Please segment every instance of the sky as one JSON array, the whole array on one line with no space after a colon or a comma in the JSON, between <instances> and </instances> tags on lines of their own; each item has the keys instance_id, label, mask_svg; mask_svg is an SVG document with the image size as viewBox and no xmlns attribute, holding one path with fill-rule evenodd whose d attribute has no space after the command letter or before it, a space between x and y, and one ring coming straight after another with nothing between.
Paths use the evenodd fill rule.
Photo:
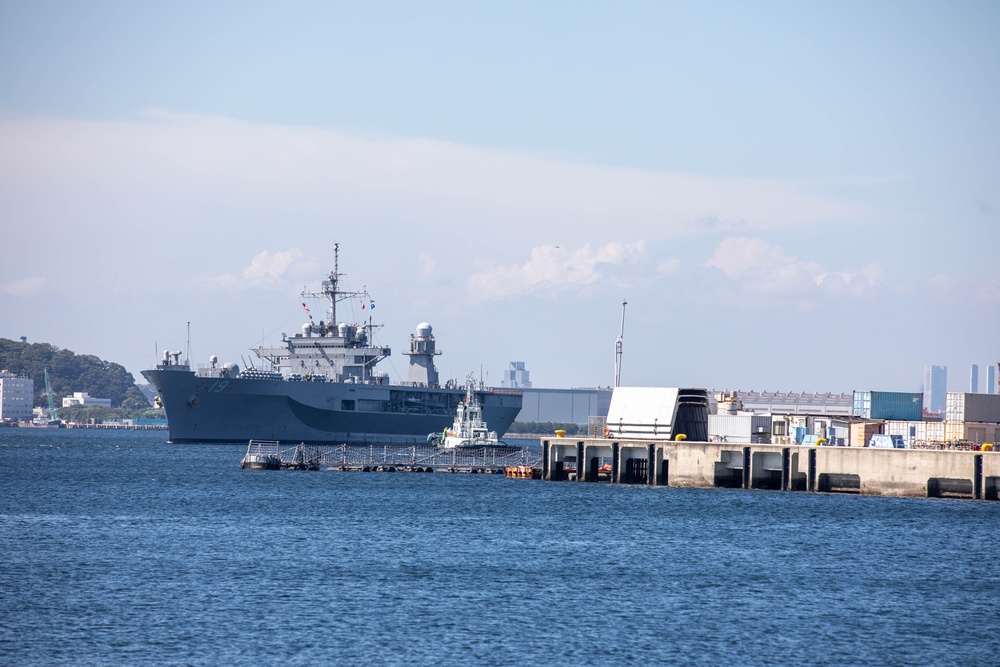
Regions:
<instances>
[{"instance_id":1,"label":"sky","mask_svg":"<svg viewBox=\"0 0 1000 667\"><path fill-rule=\"evenodd\" d=\"M425 320L433 325L442 380L475 373L496 385L511 361L524 361L534 387L592 387L613 385L615 341L624 325L621 384L821 392L920 391L924 365L947 365L949 391L968 391L970 367L1000 362L1000 4L991 1L739 2L171 2L0 0L0 337L47 343L122 364L137 378L167 349L189 349L192 363L250 360L252 347L277 343L308 320L299 293L319 289L339 242L342 286L370 293L375 312L348 301L337 309L340 321L374 316L378 342L394 351L379 369L405 381L409 335Z\"/></svg>"}]
</instances>

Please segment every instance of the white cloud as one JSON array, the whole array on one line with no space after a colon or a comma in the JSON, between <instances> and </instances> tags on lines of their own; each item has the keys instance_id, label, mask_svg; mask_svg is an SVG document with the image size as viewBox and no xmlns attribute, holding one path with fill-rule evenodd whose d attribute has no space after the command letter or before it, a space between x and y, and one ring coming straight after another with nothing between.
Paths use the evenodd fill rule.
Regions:
<instances>
[{"instance_id":1,"label":"white cloud","mask_svg":"<svg viewBox=\"0 0 1000 667\"><path fill-rule=\"evenodd\" d=\"M87 193L112 193L74 207L108 224L132 224L134 209L152 213L170 224L190 226L210 216L238 221L246 234L265 231L260 220L269 215L272 226L294 208L300 228L309 221L343 221L345 227L369 220L396 222L404 239L420 238L420 223L432 221L443 234L458 234L476 224L480 236L506 240L505 251L524 249L514 241L536 234L541 225L550 236L576 234L601 244L625 237L655 240L688 233L715 233L724 229L763 230L858 218L864 208L843 199L814 194L814 184L783 180L725 177L579 163L537 153L487 149L434 140L358 136L318 128L245 123L231 119L156 111L136 122L95 122L61 119L0 117L0 196L56 188L84 198ZM219 233L203 242L224 242ZM213 225L192 229L207 234Z\"/></svg>"},{"instance_id":2,"label":"white cloud","mask_svg":"<svg viewBox=\"0 0 1000 667\"><path fill-rule=\"evenodd\" d=\"M831 271L824 269L818 262L787 255L783 248L758 238L746 237L730 237L720 243L704 266L717 268L727 275L742 291L753 294L778 297L799 298L825 295L831 297L858 298L870 295L883 281L883 274L878 265L873 263L859 269L847 268Z\"/></svg>"},{"instance_id":3,"label":"white cloud","mask_svg":"<svg viewBox=\"0 0 1000 667\"><path fill-rule=\"evenodd\" d=\"M671 259L665 260L659 263L656 269L657 276L669 276L677 274L680 269L681 263L679 259Z\"/></svg>"},{"instance_id":4,"label":"white cloud","mask_svg":"<svg viewBox=\"0 0 1000 667\"><path fill-rule=\"evenodd\" d=\"M272 281L283 276L291 264L303 256L303 251L297 248L293 248L288 250L271 253L264 251L256 255L249 266L245 268L243 272L244 278L250 281Z\"/></svg>"},{"instance_id":5,"label":"white cloud","mask_svg":"<svg viewBox=\"0 0 1000 667\"><path fill-rule=\"evenodd\" d=\"M421 278L426 279L433 275L437 265L436 260L428 253L423 252L418 254L418 261L420 265L420 272L419 274Z\"/></svg>"},{"instance_id":6,"label":"white cloud","mask_svg":"<svg viewBox=\"0 0 1000 667\"><path fill-rule=\"evenodd\" d=\"M298 248L291 249L275 252L261 251L252 258L250 264L243 269L241 279L229 273L212 279L219 286L229 289L237 289L284 286L304 276L313 281L316 276L315 270L316 262L305 257L305 252Z\"/></svg>"},{"instance_id":7,"label":"white cloud","mask_svg":"<svg viewBox=\"0 0 1000 667\"><path fill-rule=\"evenodd\" d=\"M603 277L599 270L601 265L619 265L627 260L636 258L644 252L645 242L640 241L631 244L611 243L595 248L587 244L575 250L553 245L534 247L527 263L491 268L471 276L467 282L468 295L475 300L497 300L523 293L532 293L544 290L559 292L574 287L591 283Z\"/></svg>"},{"instance_id":8,"label":"white cloud","mask_svg":"<svg viewBox=\"0 0 1000 667\"><path fill-rule=\"evenodd\" d=\"M37 276L33 276L0 285L0 291L8 295L16 297L29 297L38 295L42 290L46 283L46 278Z\"/></svg>"}]
</instances>

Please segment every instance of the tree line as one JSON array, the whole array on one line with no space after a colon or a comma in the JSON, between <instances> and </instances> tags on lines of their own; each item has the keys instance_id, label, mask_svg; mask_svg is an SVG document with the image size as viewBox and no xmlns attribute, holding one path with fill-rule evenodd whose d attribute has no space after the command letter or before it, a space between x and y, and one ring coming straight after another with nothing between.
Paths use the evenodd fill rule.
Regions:
<instances>
[{"instance_id":1,"label":"tree line","mask_svg":"<svg viewBox=\"0 0 1000 667\"><path fill-rule=\"evenodd\" d=\"M584 434L588 428L572 423L542 422L513 422L506 432L507 435L520 434L553 434L557 430L564 430L567 435L573 435Z\"/></svg>"},{"instance_id":2,"label":"tree line","mask_svg":"<svg viewBox=\"0 0 1000 667\"><path fill-rule=\"evenodd\" d=\"M96 398L108 398L118 413L136 413L150 408L149 402L135 384L133 376L122 365L103 360L93 355L79 355L46 343L28 343L0 338L0 369L31 378L34 382L33 406L47 407L47 401L44 370L48 369L54 403L64 418L71 419L74 408L62 409L62 398L77 392L85 392Z\"/></svg>"}]
</instances>

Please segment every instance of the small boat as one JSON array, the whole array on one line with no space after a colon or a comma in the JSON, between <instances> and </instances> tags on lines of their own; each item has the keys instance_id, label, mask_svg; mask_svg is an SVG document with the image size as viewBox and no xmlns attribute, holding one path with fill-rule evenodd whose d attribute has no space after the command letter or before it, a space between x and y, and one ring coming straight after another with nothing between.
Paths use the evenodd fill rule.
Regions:
<instances>
[{"instance_id":1,"label":"small boat","mask_svg":"<svg viewBox=\"0 0 1000 667\"><path fill-rule=\"evenodd\" d=\"M278 442L264 441L257 441L251 440L248 445L248 450L241 462L241 469L262 470L277 470L281 468L281 459L277 451Z\"/></svg>"},{"instance_id":2,"label":"small boat","mask_svg":"<svg viewBox=\"0 0 1000 667\"><path fill-rule=\"evenodd\" d=\"M439 433L430 433L427 439L429 443L441 448L494 447L509 445L499 439L495 431L490 431L482 415L482 408L475 390L476 386L473 375L469 373L467 377L466 396L458 404L453 425Z\"/></svg>"}]
</instances>

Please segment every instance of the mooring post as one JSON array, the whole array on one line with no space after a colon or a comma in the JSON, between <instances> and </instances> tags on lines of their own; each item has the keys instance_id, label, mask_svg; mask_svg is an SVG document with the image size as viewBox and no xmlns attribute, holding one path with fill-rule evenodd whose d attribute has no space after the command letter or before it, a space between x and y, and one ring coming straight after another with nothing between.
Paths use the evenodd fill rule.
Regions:
<instances>
[{"instance_id":1,"label":"mooring post","mask_svg":"<svg viewBox=\"0 0 1000 667\"><path fill-rule=\"evenodd\" d=\"M742 488L747 489L751 488L751 447L744 447L743 450Z\"/></svg>"},{"instance_id":2,"label":"mooring post","mask_svg":"<svg viewBox=\"0 0 1000 667\"><path fill-rule=\"evenodd\" d=\"M621 482L621 450L620 443L616 442L612 442L612 467L611 482L617 484Z\"/></svg>"},{"instance_id":3,"label":"mooring post","mask_svg":"<svg viewBox=\"0 0 1000 667\"><path fill-rule=\"evenodd\" d=\"M577 444L576 481L581 482L586 481L586 476L587 468L585 458L585 443L582 441L578 441Z\"/></svg>"},{"instance_id":4,"label":"mooring post","mask_svg":"<svg viewBox=\"0 0 1000 667\"><path fill-rule=\"evenodd\" d=\"M983 498L983 454L975 454L974 460L973 499L982 500Z\"/></svg>"},{"instance_id":5,"label":"mooring post","mask_svg":"<svg viewBox=\"0 0 1000 667\"><path fill-rule=\"evenodd\" d=\"M648 446L647 469L647 484L651 486L656 486L657 482L656 475L657 477L657 466L655 465L656 445L651 442Z\"/></svg>"},{"instance_id":6,"label":"mooring post","mask_svg":"<svg viewBox=\"0 0 1000 667\"><path fill-rule=\"evenodd\" d=\"M785 447L781 451L781 483L780 490L785 491L790 490L791 486L790 481L790 458L791 460L790 448Z\"/></svg>"},{"instance_id":7,"label":"mooring post","mask_svg":"<svg viewBox=\"0 0 1000 667\"><path fill-rule=\"evenodd\" d=\"M813 446L808 451L808 463L807 486L808 491L812 492L817 490L817 450Z\"/></svg>"},{"instance_id":8,"label":"mooring post","mask_svg":"<svg viewBox=\"0 0 1000 667\"><path fill-rule=\"evenodd\" d=\"M542 442L543 457L542 455L542 480L551 481L551 471L550 456L551 448L550 443L547 439Z\"/></svg>"}]
</instances>

